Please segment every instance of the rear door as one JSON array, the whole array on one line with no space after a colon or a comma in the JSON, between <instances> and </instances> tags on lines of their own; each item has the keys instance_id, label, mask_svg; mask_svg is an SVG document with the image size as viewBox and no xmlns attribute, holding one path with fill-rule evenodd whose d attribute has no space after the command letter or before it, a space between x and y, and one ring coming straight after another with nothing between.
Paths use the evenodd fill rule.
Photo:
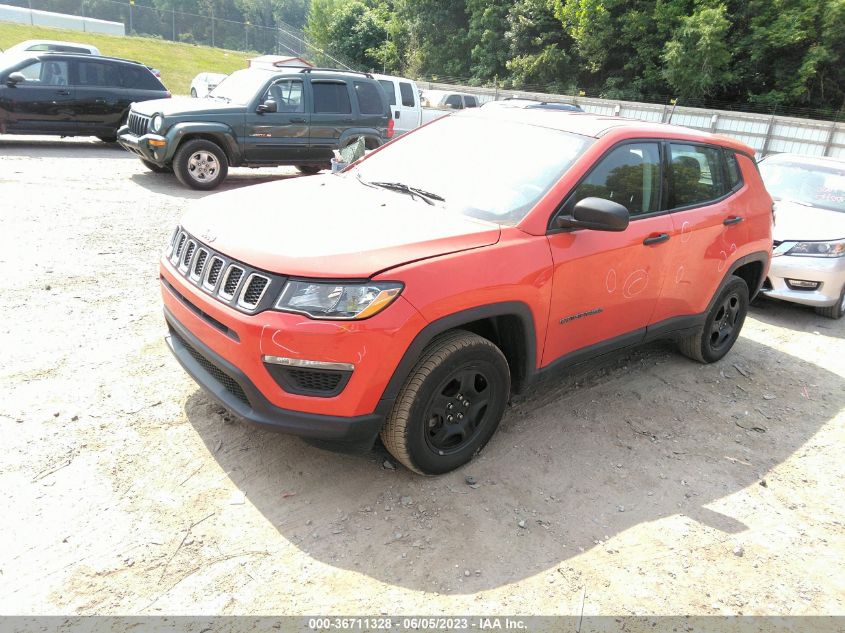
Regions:
<instances>
[{"instance_id":1,"label":"rear door","mask_svg":"<svg viewBox=\"0 0 845 633\"><path fill-rule=\"evenodd\" d=\"M11 72L21 72L27 80L11 86L4 85L0 90L0 108L6 112L7 126L10 131L26 132L41 132L55 134L73 134L76 130L76 123L73 117L72 103L74 96L73 88L69 85L70 70L69 61L58 59L32 60Z\"/></svg>"},{"instance_id":2,"label":"rear door","mask_svg":"<svg viewBox=\"0 0 845 633\"><path fill-rule=\"evenodd\" d=\"M333 79L311 78L309 83L311 95L310 158L315 160L324 159L327 163L333 156L332 150L338 147L341 134L354 123L350 85L344 80Z\"/></svg>"},{"instance_id":3,"label":"rear door","mask_svg":"<svg viewBox=\"0 0 845 633\"><path fill-rule=\"evenodd\" d=\"M121 86L121 68L119 64L103 60L73 60L71 64L71 75L74 85L73 113L80 131L88 131L93 134L113 132L120 126L124 111L128 109L131 102L129 91Z\"/></svg>"},{"instance_id":4,"label":"rear door","mask_svg":"<svg viewBox=\"0 0 845 633\"><path fill-rule=\"evenodd\" d=\"M271 99L276 102L277 112L248 112L246 116L245 145L244 149L247 163L270 163L282 161L293 161L309 157L309 124L311 117L302 78L288 78L275 81L268 88L259 103Z\"/></svg>"}]
</instances>

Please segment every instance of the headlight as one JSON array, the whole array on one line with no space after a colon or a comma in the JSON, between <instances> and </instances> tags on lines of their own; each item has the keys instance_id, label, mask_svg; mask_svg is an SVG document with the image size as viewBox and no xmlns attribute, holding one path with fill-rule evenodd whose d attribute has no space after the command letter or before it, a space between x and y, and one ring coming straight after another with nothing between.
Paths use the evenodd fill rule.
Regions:
<instances>
[{"instance_id":1,"label":"headlight","mask_svg":"<svg viewBox=\"0 0 845 633\"><path fill-rule=\"evenodd\" d=\"M157 114L153 116L150 124L150 128L154 133L158 133L162 130L164 123L164 119L161 114Z\"/></svg>"},{"instance_id":2,"label":"headlight","mask_svg":"<svg viewBox=\"0 0 845 633\"><path fill-rule=\"evenodd\" d=\"M845 256L845 239L841 240L826 242L797 242L791 249L785 253L786 255L816 257L840 257Z\"/></svg>"},{"instance_id":3,"label":"headlight","mask_svg":"<svg viewBox=\"0 0 845 633\"><path fill-rule=\"evenodd\" d=\"M403 288L402 284L395 282L373 282L357 284L344 284L306 281L288 281L275 305L276 309L284 311L302 313L316 319L338 319L347 320L368 318L385 309L399 294Z\"/></svg>"}]
</instances>

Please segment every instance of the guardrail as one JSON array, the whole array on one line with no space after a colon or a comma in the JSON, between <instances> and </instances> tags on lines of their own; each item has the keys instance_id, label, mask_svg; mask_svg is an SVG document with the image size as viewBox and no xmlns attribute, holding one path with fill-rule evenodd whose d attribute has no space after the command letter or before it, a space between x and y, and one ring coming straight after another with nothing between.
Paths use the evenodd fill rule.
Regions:
<instances>
[{"instance_id":1,"label":"guardrail","mask_svg":"<svg viewBox=\"0 0 845 633\"><path fill-rule=\"evenodd\" d=\"M647 121L675 124L736 138L753 148L760 156L785 152L845 159L845 122L817 120L742 112L591 98L570 95L538 93L420 81L419 88L463 92L477 95L480 103L511 97L534 99L544 101L563 101L576 104L588 112L610 116L618 116Z\"/></svg>"}]
</instances>

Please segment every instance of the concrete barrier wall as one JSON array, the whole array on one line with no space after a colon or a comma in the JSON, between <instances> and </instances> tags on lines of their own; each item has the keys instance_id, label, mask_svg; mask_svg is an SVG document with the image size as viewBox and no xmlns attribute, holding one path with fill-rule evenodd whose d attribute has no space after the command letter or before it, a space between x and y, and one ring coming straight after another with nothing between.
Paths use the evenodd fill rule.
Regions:
<instances>
[{"instance_id":1,"label":"concrete barrier wall","mask_svg":"<svg viewBox=\"0 0 845 633\"><path fill-rule=\"evenodd\" d=\"M0 4L0 21L10 22L31 25L74 30L83 32L98 33L121 36L125 36L125 27L123 23L97 19L29 9L7 5Z\"/></svg>"}]
</instances>

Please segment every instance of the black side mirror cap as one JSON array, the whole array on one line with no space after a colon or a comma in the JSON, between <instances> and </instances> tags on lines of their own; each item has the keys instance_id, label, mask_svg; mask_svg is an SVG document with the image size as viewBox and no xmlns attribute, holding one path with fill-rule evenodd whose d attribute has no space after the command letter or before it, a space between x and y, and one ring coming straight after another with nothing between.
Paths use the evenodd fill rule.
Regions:
<instances>
[{"instance_id":1,"label":"black side mirror cap","mask_svg":"<svg viewBox=\"0 0 845 633\"><path fill-rule=\"evenodd\" d=\"M277 104L275 100L269 99L258 105L257 111L261 113L273 112L277 112Z\"/></svg>"},{"instance_id":2,"label":"black side mirror cap","mask_svg":"<svg viewBox=\"0 0 845 633\"><path fill-rule=\"evenodd\" d=\"M589 197L581 200L575 205L571 216L558 216L553 223L556 229L588 229L604 231L620 232L626 230L630 221L630 215L628 209L622 205L607 199L593 197Z\"/></svg>"},{"instance_id":3,"label":"black side mirror cap","mask_svg":"<svg viewBox=\"0 0 845 633\"><path fill-rule=\"evenodd\" d=\"M18 72L13 72L8 76L6 80L6 85L13 86L19 83L22 83L26 81L26 77L22 73Z\"/></svg>"}]
</instances>

